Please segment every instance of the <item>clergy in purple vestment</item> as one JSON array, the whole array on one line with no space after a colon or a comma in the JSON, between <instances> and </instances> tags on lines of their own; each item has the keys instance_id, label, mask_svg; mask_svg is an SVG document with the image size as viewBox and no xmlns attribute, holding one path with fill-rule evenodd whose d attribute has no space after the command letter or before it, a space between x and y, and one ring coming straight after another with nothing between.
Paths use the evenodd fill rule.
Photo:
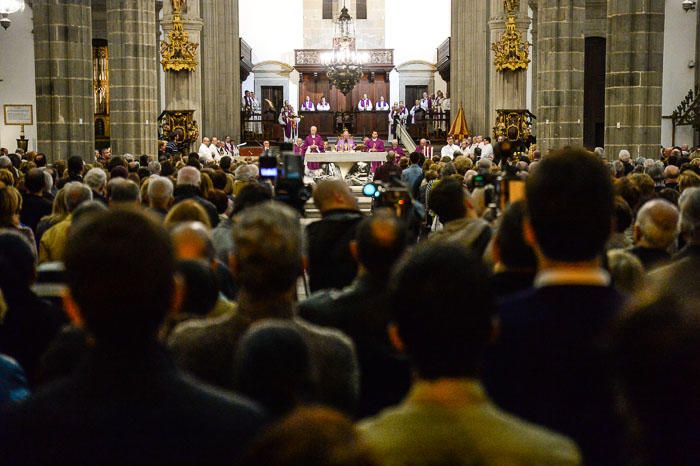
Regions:
<instances>
[{"instance_id":1,"label":"clergy in purple vestment","mask_svg":"<svg viewBox=\"0 0 700 466\"><path fill-rule=\"evenodd\" d=\"M347 130L345 130L340 137L337 142L336 147L337 152L347 152L354 151L356 146L354 140Z\"/></svg>"},{"instance_id":2,"label":"clergy in purple vestment","mask_svg":"<svg viewBox=\"0 0 700 466\"><path fill-rule=\"evenodd\" d=\"M368 98L367 94L364 94L363 97L358 104L358 110L363 111L372 111L373 107L372 101Z\"/></svg>"},{"instance_id":3,"label":"clergy in purple vestment","mask_svg":"<svg viewBox=\"0 0 700 466\"><path fill-rule=\"evenodd\" d=\"M310 97L311 96L307 96L301 107L301 111L315 111L315 107L313 102Z\"/></svg>"},{"instance_id":4,"label":"clergy in purple vestment","mask_svg":"<svg viewBox=\"0 0 700 466\"><path fill-rule=\"evenodd\" d=\"M302 154L311 153L320 153L325 152L324 142L321 136L317 134L317 126L311 126L310 130L310 134L306 136L302 147ZM316 170L321 168L321 164L317 162L308 162L307 165L310 170Z\"/></svg>"},{"instance_id":5,"label":"clergy in purple vestment","mask_svg":"<svg viewBox=\"0 0 700 466\"><path fill-rule=\"evenodd\" d=\"M379 138L377 130L372 132L372 137L366 141L365 146L365 151L370 152L384 152L385 149L384 142ZM383 163L379 162L371 162L371 171L374 173L378 167Z\"/></svg>"},{"instance_id":6,"label":"clergy in purple vestment","mask_svg":"<svg viewBox=\"0 0 700 466\"><path fill-rule=\"evenodd\" d=\"M399 143L397 139L393 139L391 143L391 147L388 149L395 152L397 159L397 160L405 156L405 152L403 148L399 146Z\"/></svg>"},{"instance_id":7,"label":"clergy in purple vestment","mask_svg":"<svg viewBox=\"0 0 700 466\"><path fill-rule=\"evenodd\" d=\"M294 145L294 155L302 156L305 154L304 147L304 142L301 138L297 138L297 139Z\"/></svg>"}]
</instances>

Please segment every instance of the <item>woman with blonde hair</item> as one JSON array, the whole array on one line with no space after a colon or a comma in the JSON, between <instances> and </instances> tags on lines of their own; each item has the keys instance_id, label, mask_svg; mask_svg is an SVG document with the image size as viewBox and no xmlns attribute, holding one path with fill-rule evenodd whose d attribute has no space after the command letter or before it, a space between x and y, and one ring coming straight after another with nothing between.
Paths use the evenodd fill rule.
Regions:
<instances>
[{"instance_id":1,"label":"woman with blonde hair","mask_svg":"<svg viewBox=\"0 0 700 466\"><path fill-rule=\"evenodd\" d=\"M22 225L20 221L20 213L22 206L22 197L19 191L14 187L3 182L0 182L0 232L4 233L9 231L17 233L26 238L30 245L35 257L37 256L36 243L33 231L28 227Z\"/></svg>"},{"instance_id":2,"label":"woman with blonde hair","mask_svg":"<svg viewBox=\"0 0 700 466\"><path fill-rule=\"evenodd\" d=\"M65 190L63 188L57 192L52 205L52 213L49 215L41 218L37 226L35 233L37 244L38 244L42 236L48 229L64 220L68 215L67 208L65 202Z\"/></svg>"},{"instance_id":3,"label":"woman with blonde hair","mask_svg":"<svg viewBox=\"0 0 700 466\"><path fill-rule=\"evenodd\" d=\"M187 222L200 222L205 225L211 231L212 226L206 210L196 201L189 199L181 202L175 205L168 213L164 221L164 226L169 229L170 229L180 223Z\"/></svg>"}]
</instances>

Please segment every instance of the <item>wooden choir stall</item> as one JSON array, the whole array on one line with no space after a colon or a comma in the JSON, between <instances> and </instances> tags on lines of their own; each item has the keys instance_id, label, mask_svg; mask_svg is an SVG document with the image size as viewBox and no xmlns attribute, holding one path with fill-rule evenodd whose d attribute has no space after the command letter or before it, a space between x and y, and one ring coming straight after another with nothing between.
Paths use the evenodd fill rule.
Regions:
<instances>
[{"instance_id":1,"label":"wooden choir stall","mask_svg":"<svg viewBox=\"0 0 700 466\"><path fill-rule=\"evenodd\" d=\"M380 49L362 50L369 55L368 63L363 66L363 75L360 81L347 96L332 86L326 74L326 67L322 64L321 55L328 50L320 49L297 49L295 53L295 67L299 72L299 101L295 106L302 118L299 124L299 136L308 135L310 126L316 126L320 134L325 138L338 136L346 127L354 137L370 136L373 130L378 131L380 137L386 141L389 131L389 111L392 104L389 99L389 73L394 68L393 59L393 49ZM382 96L389 105L387 111L359 111L357 106L365 93L375 106ZM308 95L316 106L324 96L330 105L330 111L302 111L302 104Z\"/></svg>"}]
</instances>

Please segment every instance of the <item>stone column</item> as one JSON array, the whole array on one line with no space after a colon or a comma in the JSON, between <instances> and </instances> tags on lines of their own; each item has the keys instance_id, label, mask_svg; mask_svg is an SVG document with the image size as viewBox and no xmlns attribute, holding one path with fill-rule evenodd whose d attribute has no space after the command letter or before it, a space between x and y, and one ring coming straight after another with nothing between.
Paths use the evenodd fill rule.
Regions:
<instances>
[{"instance_id":1,"label":"stone column","mask_svg":"<svg viewBox=\"0 0 700 466\"><path fill-rule=\"evenodd\" d=\"M65 159L75 154L87 160L94 160L94 103L93 86L91 2L87 0L34 0L33 5L36 82L37 128L38 150L45 152L50 160Z\"/></svg>"},{"instance_id":2,"label":"stone column","mask_svg":"<svg viewBox=\"0 0 700 466\"><path fill-rule=\"evenodd\" d=\"M659 153L658 148L661 141L663 50L665 1L661 0L616 0L608 2L607 19L607 45L605 135L606 151L610 156L614 156L622 149L628 149L635 156L658 157Z\"/></svg>"},{"instance_id":3,"label":"stone column","mask_svg":"<svg viewBox=\"0 0 700 466\"><path fill-rule=\"evenodd\" d=\"M173 72L169 71L165 73L165 110L194 110L194 119L201 129L202 115L202 70L201 46L197 48L196 58L199 64L194 72L185 71ZM190 1L186 2L186 7L182 13L183 28L189 35L189 41L197 44L201 44L201 32L203 24L200 14L198 1ZM166 38L169 31L173 30L172 0L163 0L163 14L162 27ZM160 62L160 54L157 58Z\"/></svg>"},{"instance_id":4,"label":"stone column","mask_svg":"<svg viewBox=\"0 0 700 466\"><path fill-rule=\"evenodd\" d=\"M146 154L152 157L157 157L157 68L155 1L149 0L107 0L107 24L110 59L111 146L114 154L131 153L137 155Z\"/></svg>"},{"instance_id":5,"label":"stone column","mask_svg":"<svg viewBox=\"0 0 700 466\"><path fill-rule=\"evenodd\" d=\"M537 109L537 101L538 79L537 71L539 66L538 61L540 58L537 48L537 42L538 34L537 25L538 17L537 0L530 0L529 5L532 11L531 26L531 40L532 44L530 56L531 61L530 65L531 81L532 108L528 108L532 113ZM537 121L535 120L535 126Z\"/></svg>"},{"instance_id":6,"label":"stone column","mask_svg":"<svg viewBox=\"0 0 700 466\"><path fill-rule=\"evenodd\" d=\"M490 66L489 19L490 1L484 0L473 1L457 0L452 0L451 21L451 47L450 56L451 66L450 87L451 119L455 117L462 104L467 122L473 134L491 134L492 121L489 115L489 98Z\"/></svg>"},{"instance_id":7,"label":"stone column","mask_svg":"<svg viewBox=\"0 0 700 466\"><path fill-rule=\"evenodd\" d=\"M498 109L527 109L527 70L496 72L494 61L495 56L492 50L489 59L491 73L490 90L489 121L492 127L495 122ZM507 17L504 7L504 0L491 0L490 44L497 43L505 31ZM517 30L522 33L522 40L526 41L530 22L527 1L521 0L519 10L516 14Z\"/></svg>"},{"instance_id":8,"label":"stone column","mask_svg":"<svg viewBox=\"0 0 700 466\"><path fill-rule=\"evenodd\" d=\"M241 132L241 116L240 112L241 102L240 51L238 8L238 0L202 1L202 15L205 26L202 31L201 55L202 85L203 96L201 134L223 138L228 135L238 142Z\"/></svg>"},{"instance_id":9,"label":"stone column","mask_svg":"<svg viewBox=\"0 0 700 466\"><path fill-rule=\"evenodd\" d=\"M583 33L585 20L585 0L540 0L538 8L538 22L537 53L541 58L538 63L537 111L535 113L538 119L537 131L538 145L543 154L550 150L569 145L580 147L583 143L583 111L585 42Z\"/></svg>"}]
</instances>

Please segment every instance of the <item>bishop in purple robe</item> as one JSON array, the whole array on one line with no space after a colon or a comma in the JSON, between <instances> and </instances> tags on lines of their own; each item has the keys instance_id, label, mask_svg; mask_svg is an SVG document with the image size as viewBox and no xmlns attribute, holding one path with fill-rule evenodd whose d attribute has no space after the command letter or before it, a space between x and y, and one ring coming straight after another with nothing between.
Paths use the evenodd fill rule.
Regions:
<instances>
[{"instance_id":1,"label":"bishop in purple robe","mask_svg":"<svg viewBox=\"0 0 700 466\"><path fill-rule=\"evenodd\" d=\"M306 136L302 148L302 154L311 153L321 153L325 152L324 143L323 138L317 134L317 127L313 125L310 129L310 134ZM317 162L308 162L307 165L310 170L316 170L321 168L321 164Z\"/></svg>"},{"instance_id":2,"label":"bishop in purple robe","mask_svg":"<svg viewBox=\"0 0 700 466\"><path fill-rule=\"evenodd\" d=\"M350 152L355 150L356 145L353 138L352 138L347 130L345 130L342 135L338 140L336 146L336 150L339 152Z\"/></svg>"}]
</instances>

